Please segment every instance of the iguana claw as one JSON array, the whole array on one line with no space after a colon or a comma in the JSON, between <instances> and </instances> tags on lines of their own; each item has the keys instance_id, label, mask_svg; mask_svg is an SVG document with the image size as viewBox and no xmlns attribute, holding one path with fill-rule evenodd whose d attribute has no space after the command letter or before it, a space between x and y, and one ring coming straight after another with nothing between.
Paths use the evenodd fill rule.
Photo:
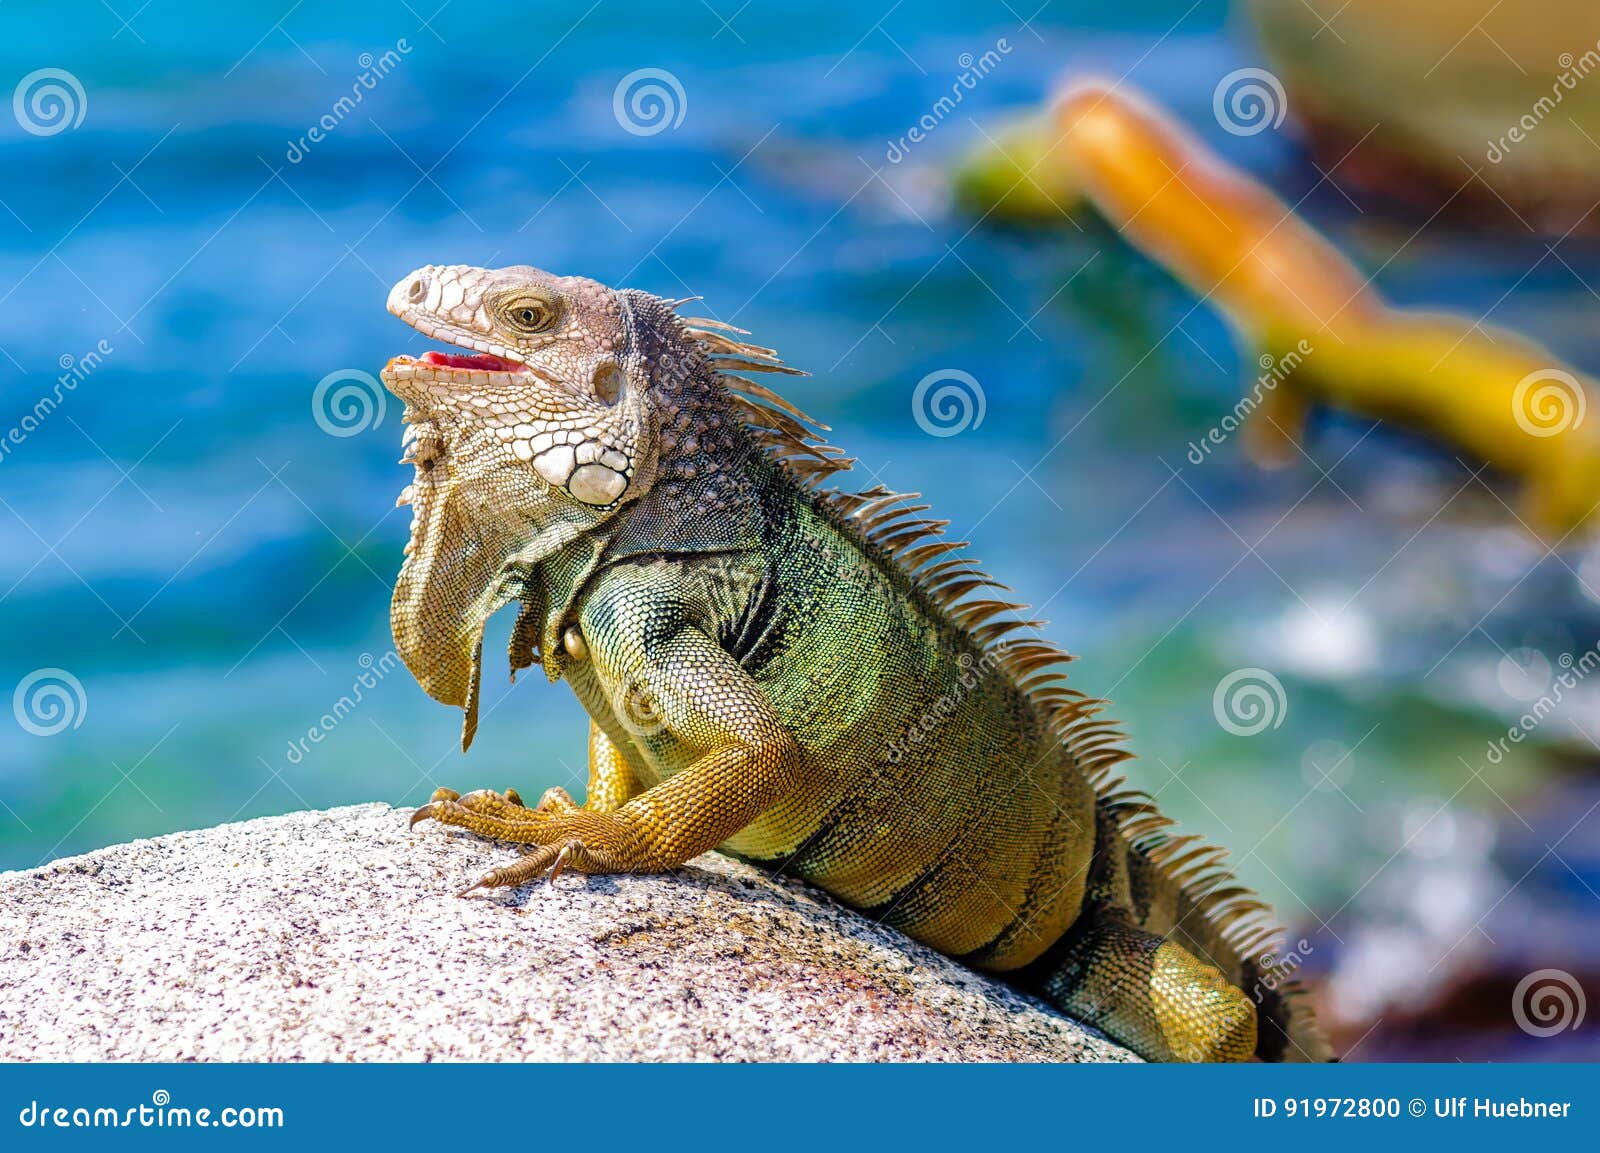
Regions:
<instances>
[{"instance_id":1,"label":"iguana claw","mask_svg":"<svg viewBox=\"0 0 1600 1153\"><path fill-rule=\"evenodd\" d=\"M440 786L432 795L429 802L413 812L408 823L408 828L413 828L422 821L432 818L436 815L435 805L439 802L451 802L460 800L460 795L457 791Z\"/></svg>"},{"instance_id":2,"label":"iguana claw","mask_svg":"<svg viewBox=\"0 0 1600 1153\"><path fill-rule=\"evenodd\" d=\"M474 884L458 893L458 897L464 897L479 889L516 887L542 875L545 880L553 882L584 848L580 841L568 840L559 845L540 846L527 853L513 864L486 874Z\"/></svg>"},{"instance_id":3,"label":"iguana claw","mask_svg":"<svg viewBox=\"0 0 1600 1153\"><path fill-rule=\"evenodd\" d=\"M530 811L516 789L508 788L502 794L489 789L477 790L463 795L452 789L441 787L434 792L427 804L414 811L410 818L408 827L414 828L419 822L429 819L439 820L447 806L457 806L469 812L491 815L502 814L509 808L522 811Z\"/></svg>"}]
</instances>

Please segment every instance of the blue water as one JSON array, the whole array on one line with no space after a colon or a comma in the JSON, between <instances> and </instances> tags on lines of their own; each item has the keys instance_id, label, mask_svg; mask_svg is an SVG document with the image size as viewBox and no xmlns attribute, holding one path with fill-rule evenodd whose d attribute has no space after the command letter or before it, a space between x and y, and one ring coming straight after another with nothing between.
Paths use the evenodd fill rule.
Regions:
<instances>
[{"instance_id":1,"label":"blue water","mask_svg":"<svg viewBox=\"0 0 1600 1153\"><path fill-rule=\"evenodd\" d=\"M1583 652L1600 632L1577 573L1600 586L1600 562L1577 551L1541 561L1486 490L1448 456L1342 420L1324 421L1310 464L1267 475L1228 446L1195 467L1185 453L1232 405L1249 370L1219 319L1098 227L1030 235L977 226L948 206L942 169L1073 68L1129 77L1294 201L1319 181L1289 132L1239 139L1217 131L1209 110L1217 77L1259 58L1222 3L1052 4L1025 28L1009 4L948 3L861 10L823 4L715 5L491 5L372 4L183 6L157 1L123 25L99 2L6 7L1 77L65 68L85 92L82 123L46 136L0 116L0 438L59 390L60 404L0 455L0 685L8 695L37 669L70 673L65 727L51 736L0 723L0 869L184 827L359 800L419 803L435 787L583 785L583 719L566 692L530 676L511 689L491 660L484 727L469 757L458 753L459 713L430 702L402 668L390 670L387 604L406 531L396 404L350 437L328 435L313 416L317 382L427 345L383 311L389 284L422 263L525 263L704 302L815 374L790 390L878 480L924 493L988 566L1051 619L1051 635L1082 655L1077 683L1114 698L1140 755L1131 773L1187 824L1237 849L1239 871L1307 932L1344 924L1436 811L1465 828L1505 821L1500 802L1541 792L1547 755L1524 748L1490 766L1483 750L1520 706L1502 690L1505 652ZM1600 332L1592 323L1600 255L1573 240L1549 261L1540 242L1490 238L1366 214L1324 185L1303 206L1401 301L1438 303L1523 329L1590 369L1600 367ZM987 402L983 423L949 439L927 436L912 417L910 395L924 374L952 367L978 378ZM1224 732L1211 713L1218 680L1243 666L1271 669L1287 693L1279 724L1252 738ZM683 87L681 124L644 137L622 130L612 94L626 73L666 69ZM1011 48L952 116L897 165L884 154L983 51ZM1442 849L1481 864L1488 849L1457 837ZM323 720L365 674L358 706ZM1565 747L1586 750L1578 717Z\"/></svg>"}]
</instances>

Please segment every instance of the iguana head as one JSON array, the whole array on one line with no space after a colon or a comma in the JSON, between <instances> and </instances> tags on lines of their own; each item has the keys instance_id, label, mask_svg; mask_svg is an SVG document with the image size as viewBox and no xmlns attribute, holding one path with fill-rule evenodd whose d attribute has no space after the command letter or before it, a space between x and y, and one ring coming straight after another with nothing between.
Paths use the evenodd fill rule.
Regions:
<instances>
[{"instance_id":1,"label":"iguana head","mask_svg":"<svg viewBox=\"0 0 1600 1153\"><path fill-rule=\"evenodd\" d=\"M386 387L405 402L405 457L416 471L399 502L413 507L413 525L390 614L397 648L430 696L466 708L465 744L474 733L483 628L491 615L514 599L543 602L544 618L535 628L549 677L558 677L563 659L553 640L585 572L606 560L665 553L721 552L754 546L760 524L749 460L767 454L784 461L801 480L816 480L850 463L810 433L811 418L743 373L794 373L772 350L740 341L743 331L716 320L677 317L678 302L521 266L494 270L459 266L425 266L402 279L389 294L389 311L452 350L393 358L382 372ZM514 665L532 658L523 648L514 648Z\"/></svg>"},{"instance_id":2,"label":"iguana head","mask_svg":"<svg viewBox=\"0 0 1600 1153\"><path fill-rule=\"evenodd\" d=\"M490 270L464 266L427 266L404 277L388 295L389 311L451 350L393 358L382 372L384 384L405 403L404 461L414 465L414 477L399 499L413 508L412 532L390 613L398 649L430 696L467 708L470 740L483 628L489 616L519 595L518 574L606 520L650 489L656 462L654 421L647 401L650 367L631 339L623 295L587 279L558 277L527 266Z\"/></svg>"}]
</instances>

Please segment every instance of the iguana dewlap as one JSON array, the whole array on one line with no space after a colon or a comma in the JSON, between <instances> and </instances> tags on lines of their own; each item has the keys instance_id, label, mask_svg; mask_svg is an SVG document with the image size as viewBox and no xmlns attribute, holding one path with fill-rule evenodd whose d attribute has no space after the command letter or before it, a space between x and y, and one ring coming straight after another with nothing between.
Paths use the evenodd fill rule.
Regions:
<instances>
[{"instance_id":1,"label":"iguana dewlap","mask_svg":"<svg viewBox=\"0 0 1600 1153\"><path fill-rule=\"evenodd\" d=\"M515 601L521 607L510 650L513 671L541 661L550 680L567 680L591 716L589 794L581 807L556 788L531 809L514 793L441 791L415 814L533 849L479 885L514 885L567 868L592 873L665 872L714 847L795 874L932 947L1032 990L1152 1059L1326 1058L1328 1052L1296 993L1267 979L1265 910L1219 866L1220 851L1171 834L1148 797L1123 787L1113 767L1127 756L1097 703L1064 684L1065 654L1042 639L925 512L912 493L823 491L819 484L851 464L815 436L820 426L744 373L794 372L724 324L678 317L673 302L527 268L425 267L398 283L389 310L454 351L391 360L382 379L406 405L406 456L416 473L401 499L416 515L391 614L398 649L430 695L466 710L465 743L476 728L483 628L490 614Z\"/></svg>"}]
</instances>

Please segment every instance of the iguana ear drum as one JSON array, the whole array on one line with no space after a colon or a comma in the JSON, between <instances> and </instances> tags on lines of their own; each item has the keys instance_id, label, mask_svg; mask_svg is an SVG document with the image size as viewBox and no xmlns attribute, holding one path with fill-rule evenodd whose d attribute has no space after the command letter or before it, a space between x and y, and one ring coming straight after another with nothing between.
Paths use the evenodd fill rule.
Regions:
<instances>
[{"instance_id":1,"label":"iguana ear drum","mask_svg":"<svg viewBox=\"0 0 1600 1153\"><path fill-rule=\"evenodd\" d=\"M562 488L576 499L591 506L602 507L613 504L626 490L632 474L631 462L623 452L592 441L586 441L575 446L569 443L558 444L533 457L532 464L539 476L553 487Z\"/></svg>"},{"instance_id":2,"label":"iguana ear drum","mask_svg":"<svg viewBox=\"0 0 1600 1153\"><path fill-rule=\"evenodd\" d=\"M613 360L602 363L595 371L592 382L596 399L607 405L615 406L620 398L625 384L625 377L620 367Z\"/></svg>"},{"instance_id":3,"label":"iguana ear drum","mask_svg":"<svg viewBox=\"0 0 1600 1153\"><path fill-rule=\"evenodd\" d=\"M580 466L573 472L567 484L567 489L574 497L587 504L598 506L609 505L618 499L626 489L628 481L624 474L604 465L592 463Z\"/></svg>"}]
</instances>

